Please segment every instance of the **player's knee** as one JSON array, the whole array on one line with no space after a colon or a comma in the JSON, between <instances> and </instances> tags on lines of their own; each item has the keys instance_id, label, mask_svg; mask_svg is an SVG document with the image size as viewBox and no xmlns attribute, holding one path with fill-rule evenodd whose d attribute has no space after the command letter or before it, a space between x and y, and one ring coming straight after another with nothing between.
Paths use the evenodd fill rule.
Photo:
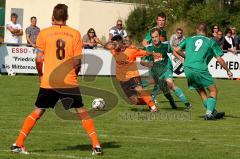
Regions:
<instances>
[{"instance_id":1,"label":"player's knee","mask_svg":"<svg viewBox=\"0 0 240 159\"><path fill-rule=\"evenodd\" d=\"M45 109L37 108L36 108L34 112L38 115L38 119L40 119L43 114L45 113Z\"/></svg>"},{"instance_id":2,"label":"player's knee","mask_svg":"<svg viewBox=\"0 0 240 159\"><path fill-rule=\"evenodd\" d=\"M80 117L81 120L86 120L90 118L89 114L87 110L83 108L76 108L76 112L77 112L79 117Z\"/></svg>"},{"instance_id":3,"label":"player's knee","mask_svg":"<svg viewBox=\"0 0 240 159\"><path fill-rule=\"evenodd\" d=\"M133 105L137 105L138 101L138 100L137 96L133 96L129 97L129 102Z\"/></svg>"}]
</instances>

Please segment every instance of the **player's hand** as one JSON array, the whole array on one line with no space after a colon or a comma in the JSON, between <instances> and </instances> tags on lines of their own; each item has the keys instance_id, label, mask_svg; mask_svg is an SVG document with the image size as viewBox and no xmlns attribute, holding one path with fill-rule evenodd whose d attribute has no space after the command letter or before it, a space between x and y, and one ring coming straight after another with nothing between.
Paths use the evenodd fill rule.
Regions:
<instances>
[{"instance_id":1,"label":"player's hand","mask_svg":"<svg viewBox=\"0 0 240 159\"><path fill-rule=\"evenodd\" d=\"M233 77L233 73L229 70L227 72L228 77L231 78Z\"/></svg>"},{"instance_id":2,"label":"player's hand","mask_svg":"<svg viewBox=\"0 0 240 159\"><path fill-rule=\"evenodd\" d=\"M40 75L38 76L39 80L39 83L41 83L42 79L42 75Z\"/></svg>"},{"instance_id":3,"label":"player's hand","mask_svg":"<svg viewBox=\"0 0 240 159\"><path fill-rule=\"evenodd\" d=\"M160 53L155 53L153 54L154 58L154 61L161 61L162 59L162 54Z\"/></svg>"},{"instance_id":4,"label":"player's hand","mask_svg":"<svg viewBox=\"0 0 240 159\"><path fill-rule=\"evenodd\" d=\"M153 64L153 62L148 62L147 67L149 68L153 67L154 62Z\"/></svg>"}]
</instances>

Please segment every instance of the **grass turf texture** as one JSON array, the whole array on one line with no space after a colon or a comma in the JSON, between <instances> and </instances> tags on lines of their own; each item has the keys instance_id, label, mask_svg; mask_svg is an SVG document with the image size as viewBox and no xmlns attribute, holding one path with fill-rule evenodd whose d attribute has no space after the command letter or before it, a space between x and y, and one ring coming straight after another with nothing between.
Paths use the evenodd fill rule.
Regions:
<instances>
[{"instance_id":1,"label":"grass turf texture","mask_svg":"<svg viewBox=\"0 0 240 159\"><path fill-rule=\"evenodd\" d=\"M239 81L223 80L216 80L219 91L219 96L217 104L218 110L225 111L227 116L224 120L214 121L204 121L202 117L204 110L197 93L193 91L187 90L186 79L175 79L177 85L182 88L190 100L193 106L191 116L191 120L164 119L160 120L145 120L140 118L127 119L123 117L123 114L140 114L148 116L149 114L145 106L137 106L133 107L125 102L119 97L119 103L112 111L95 118L95 123L100 140L104 149L104 155L96 158L106 158L110 159L121 158L165 159L223 159L225 158L238 159L240 155L240 127L239 122L240 118L239 99L239 91L240 85ZM38 91L38 80L36 76L19 76L14 77L4 76L0 76L0 104L0 159L40 159L38 158L50 159L80 158L89 159L93 158L90 151L91 147L90 142L78 121L68 121L59 119L53 111L47 111L43 117L39 120L26 141L25 145L32 154L26 155L13 154L8 151L10 146L15 140L25 118L32 110ZM110 77L99 77L93 82L89 83L81 80L79 84L99 88L113 92L117 95L116 91L112 85ZM169 104L161 94L160 110L161 114L178 113L182 113L182 110L171 110ZM89 97L85 97L85 105L90 105L93 98ZM181 108L183 104L177 100Z\"/></svg>"}]
</instances>

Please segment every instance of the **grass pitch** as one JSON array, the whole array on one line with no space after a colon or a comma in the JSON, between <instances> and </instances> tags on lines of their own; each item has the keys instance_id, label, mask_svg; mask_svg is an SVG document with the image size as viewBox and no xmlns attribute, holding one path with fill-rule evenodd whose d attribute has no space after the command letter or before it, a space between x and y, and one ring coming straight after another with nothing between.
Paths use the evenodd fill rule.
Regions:
<instances>
[{"instance_id":1,"label":"grass pitch","mask_svg":"<svg viewBox=\"0 0 240 159\"><path fill-rule=\"evenodd\" d=\"M38 91L38 81L36 76L19 76L14 77L4 76L0 76L0 91L0 159L37 159L41 158L48 159L90 159L95 158L118 159L122 158L127 159L208 159L239 159L240 155L240 107L239 93L240 87L240 82L228 80L216 80L219 91L219 95L217 103L217 109L226 112L226 116L224 120L212 121L204 121L202 117L204 113L204 109L196 92L188 90L185 79L175 79L177 85L182 88L193 105L193 109L191 113L186 113L181 110L171 110L169 105L163 95L160 95L160 113L154 116L151 115L144 106L132 106L126 103L118 94L112 84L110 77L98 77L95 81L89 82L80 80L80 85L98 88L114 93L119 98L118 105L111 111L95 118L95 123L104 152L104 156L96 157L91 156L91 147L90 142L80 124L79 121L72 121L60 119L52 110L47 111L43 117L39 120L29 136L25 144L31 155L25 155L13 154L9 152L9 147L15 140L25 118L33 109L34 104ZM89 106L93 98L88 96L84 96L85 105ZM179 106L183 108L183 104L176 98L175 98Z\"/></svg>"}]
</instances>

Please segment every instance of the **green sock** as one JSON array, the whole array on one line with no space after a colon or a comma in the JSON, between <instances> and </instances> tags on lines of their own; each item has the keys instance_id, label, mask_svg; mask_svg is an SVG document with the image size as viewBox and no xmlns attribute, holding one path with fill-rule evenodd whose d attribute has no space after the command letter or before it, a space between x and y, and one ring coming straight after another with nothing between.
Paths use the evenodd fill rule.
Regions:
<instances>
[{"instance_id":1,"label":"green sock","mask_svg":"<svg viewBox=\"0 0 240 159\"><path fill-rule=\"evenodd\" d=\"M152 96L156 97L159 93L160 92L160 88L158 84L155 84L153 89L152 92Z\"/></svg>"},{"instance_id":2,"label":"green sock","mask_svg":"<svg viewBox=\"0 0 240 159\"><path fill-rule=\"evenodd\" d=\"M183 92L180 88L176 88L176 90L174 92L175 94L184 104L189 103L186 97Z\"/></svg>"},{"instance_id":3,"label":"green sock","mask_svg":"<svg viewBox=\"0 0 240 159\"><path fill-rule=\"evenodd\" d=\"M204 101L203 99L203 104L206 109L207 109L207 99L205 99Z\"/></svg>"},{"instance_id":4,"label":"green sock","mask_svg":"<svg viewBox=\"0 0 240 159\"><path fill-rule=\"evenodd\" d=\"M212 113L216 106L216 99L214 98L208 98L207 101L207 110L206 114L208 114Z\"/></svg>"},{"instance_id":5,"label":"green sock","mask_svg":"<svg viewBox=\"0 0 240 159\"><path fill-rule=\"evenodd\" d=\"M142 87L147 87L149 85L147 80L142 80L141 83Z\"/></svg>"}]
</instances>

